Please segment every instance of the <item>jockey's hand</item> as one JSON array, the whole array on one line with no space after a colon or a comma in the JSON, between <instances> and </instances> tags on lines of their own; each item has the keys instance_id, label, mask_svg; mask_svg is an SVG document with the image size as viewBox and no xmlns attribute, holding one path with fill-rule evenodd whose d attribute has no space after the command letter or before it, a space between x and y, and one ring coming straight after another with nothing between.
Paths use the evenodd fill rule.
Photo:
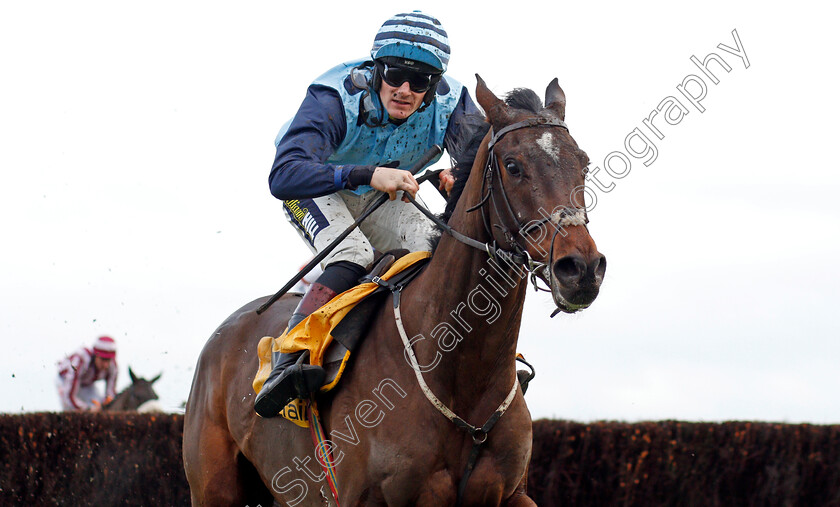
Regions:
<instances>
[{"instance_id":1,"label":"jockey's hand","mask_svg":"<svg viewBox=\"0 0 840 507\"><path fill-rule=\"evenodd\" d=\"M439 185L439 190L444 191L448 194L450 193L454 185L455 181L451 168L447 168L440 172L438 176L440 184Z\"/></svg>"},{"instance_id":2,"label":"jockey's hand","mask_svg":"<svg viewBox=\"0 0 840 507\"><path fill-rule=\"evenodd\" d=\"M413 197L419 189L419 185L413 176L409 172L405 170L382 167L377 167L372 176L370 185L374 188L383 192L387 193L392 201L396 199L396 192L401 190L407 192ZM402 199L407 202L407 199Z\"/></svg>"},{"instance_id":3,"label":"jockey's hand","mask_svg":"<svg viewBox=\"0 0 840 507\"><path fill-rule=\"evenodd\" d=\"M88 408L88 411L93 412L100 412L102 411L102 407L101 403L96 400L93 400L91 404Z\"/></svg>"}]
</instances>

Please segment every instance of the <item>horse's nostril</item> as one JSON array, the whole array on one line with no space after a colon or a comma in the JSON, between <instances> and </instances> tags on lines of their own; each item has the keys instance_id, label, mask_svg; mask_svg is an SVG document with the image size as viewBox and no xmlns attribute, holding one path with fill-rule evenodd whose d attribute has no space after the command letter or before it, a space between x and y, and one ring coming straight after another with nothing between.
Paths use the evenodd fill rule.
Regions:
<instances>
[{"instance_id":1,"label":"horse's nostril","mask_svg":"<svg viewBox=\"0 0 840 507\"><path fill-rule=\"evenodd\" d=\"M578 284L585 275L587 270L586 264L580 256L575 255L564 257L555 262L553 267L554 275L562 285L569 286Z\"/></svg>"},{"instance_id":2,"label":"horse's nostril","mask_svg":"<svg viewBox=\"0 0 840 507\"><path fill-rule=\"evenodd\" d=\"M606 257L602 254L595 262L593 271L595 275L596 279L601 280L604 278L607 264Z\"/></svg>"}]
</instances>

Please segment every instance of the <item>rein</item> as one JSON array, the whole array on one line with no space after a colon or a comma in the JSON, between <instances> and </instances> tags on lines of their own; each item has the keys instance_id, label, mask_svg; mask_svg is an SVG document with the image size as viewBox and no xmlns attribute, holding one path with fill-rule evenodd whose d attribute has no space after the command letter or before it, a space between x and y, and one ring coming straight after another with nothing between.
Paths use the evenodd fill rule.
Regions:
<instances>
[{"instance_id":1,"label":"rein","mask_svg":"<svg viewBox=\"0 0 840 507\"><path fill-rule=\"evenodd\" d=\"M486 212L482 214L485 231L493 239L493 227L500 229L508 245L508 249L499 248L495 241L484 243L456 231L406 193L403 194L413 205L440 228L459 242L487 253L490 258L503 260L510 264L521 266L529 272L535 289L542 290L537 284L537 275L546 273L550 285L553 275L550 267L554 254L554 240L563 226L585 225L588 221L584 210L566 207L542 219L531 222L527 228L521 224L513 210L503 185L497 159L492 147L506 134L516 129L536 127L557 127L569 130L564 122L542 118L533 118L509 125L494 134L488 144L488 159L484 169L482 188L483 195L478 204L466 211L470 212L480 209L490 202L500 223L491 225ZM400 309L400 296L402 287L392 287L395 322L419 385L427 400L443 415L459 428L469 433L474 443L458 487L456 506L462 505L467 484L476 463L482 447L486 442L490 431L507 410L515 397L519 378L514 374L513 385L507 396L495 411L482 426L474 426L457 415L435 396L425 381L402 321ZM554 224L555 228L547 263L533 260L528 252L517 240L517 236L521 237L548 222ZM505 209L518 228L515 234L505 227L494 190L493 181L497 173L498 186ZM551 316L555 316L561 310L557 309Z\"/></svg>"},{"instance_id":2,"label":"rein","mask_svg":"<svg viewBox=\"0 0 840 507\"><path fill-rule=\"evenodd\" d=\"M487 253L490 258L503 260L509 264L521 266L530 273L530 279L535 289L550 292L550 289L541 288L537 283L537 276L540 272L551 283L554 273L548 268L553 258L554 240L563 226L585 225L588 221L585 211L577 208L566 207L525 225L521 224L513 210L502 182L497 158L493 149L494 145L506 134L514 130L533 127L559 127L568 131L567 125L562 121L543 118L531 118L506 126L494 135L491 127L491 139L488 144L488 158L484 168L482 187L483 196L478 204L466 210L469 213L480 209L490 202L500 223L491 225L487 214L481 214L486 233L493 239L493 228L499 229L510 247L507 249L499 248L495 241L484 243L469 237L455 230L405 192L404 196L421 212L441 229L458 241L469 246ZM533 260L528 252L517 240L517 236L521 237L549 222L556 226L547 263ZM513 233L505 226L497 202L493 181L498 178L498 188L507 213L512 219L517 228L517 232Z\"/></svg>"}]
</instances>

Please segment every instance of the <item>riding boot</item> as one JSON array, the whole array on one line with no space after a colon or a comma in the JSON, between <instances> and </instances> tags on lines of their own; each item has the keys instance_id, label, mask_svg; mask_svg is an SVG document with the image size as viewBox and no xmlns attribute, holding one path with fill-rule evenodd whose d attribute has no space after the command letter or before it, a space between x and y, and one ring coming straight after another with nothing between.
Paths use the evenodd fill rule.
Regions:
<instances>
[{"instance_id":1,"label":"riding boot","mask_svg":"<svg viewBox=\"0 0 840 507\"><path fill-rule=\"evenodd\" d=\"M337 295L336 291L316 281L312 283L305 295L302 298L289 320L287 326L288 331L292 329L305 318L328 302Z\"/></svg>"},{"instance_id":2,"label":"riding boot","mask_svg":"<svg viewBox=\"0 0 840 507\"><path fill-rule=\"evenodd\" d=\"M322 386L325 376L325 370L319 366L304 364L306 350L289 353L272 352L272 369L255 401L255 410L261 417L274 417L287 403L296 398L306 398ZM336 292L315 281L298 304L287 325L287 330L291 330L306 317L329 301L335 296Z\"/></svg>"},{"instance_id":3,"label":"riding boot","mask_svg":"<svg viewBox=\"0 0 840 507\"><path fill-rule=\"evenodd\" d=\"M531 372L524 370L517 370L517 379L520 384L523 395L525 394L528 388L529 383L532 378Z\"/></svg>"},{"instance_id":4,"label":"riding boot","mask_svg":"<svg viewBox=\"0 0 840 507\"><path fill-rule=\"evenodd\" d=\"M307 398L321 387L325 378L325 370L319 366L305 364L309 356L309 350L303 350L285 354L277 352L273 353L274 366L262 389L255 399L255 410L260 417L268 418L276 416L288 403L297 398Z\"/></svg>"},{"instance_id":5,"label":"riding boot","mask_svg":"<svg viewBox=\"0 0 840 507\"><path fill-rule=\"evenodd\" d=\"M517 378L524 396L528 388L530 382L535 376L535 370L533 366L523 358L525 357L518 353L516 360L524 364L528 367L530 371L526 370L516 370Z\"/></svg>"},{"instance_id":6,"label":"riding boot","mask_svg":"<svg viewBox=\"0 0 840 507\"><path fill-rule=\"evenodd\" d=\"M325 370L320 366L307 364L309 351L303 350L290 353L273 353L272 358L273 367L260 392L255 399L255 411L262 417L274 417L291 401L296 398L307 398L321 387L325 378ZM339 293L353 286L364 271L363 267L347 262L340 262L327 267L317 281L313 283L298 305L288 323L287 330L291 330L305 318L328 302Z\"/></svg>"}]
</instances>

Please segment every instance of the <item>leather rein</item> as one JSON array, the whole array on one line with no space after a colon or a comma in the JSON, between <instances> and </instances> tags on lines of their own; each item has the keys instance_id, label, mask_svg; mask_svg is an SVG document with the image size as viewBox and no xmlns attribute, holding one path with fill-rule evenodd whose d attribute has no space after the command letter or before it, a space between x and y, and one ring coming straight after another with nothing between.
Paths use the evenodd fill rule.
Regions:
<instances>
[{"instance_id":1,"label":"leather rein","mask_svg":"<svg viewBox=\"0 0 840 507\"><path fill-rule=\"evenodd\" d=\"M585 210L566 207L550 215L523 225L513 211L502 181L498 161L492 147L506 134L517 129L537 127L559 127L568 131L568 127L563 121L540 118L531 118L505 127L494 134L491 127L491 139L488 144L488 158L484 169L481 201L466 212L479 210L489 203L499 222L491 226L488 212L482 214L485 230L490 238L494 238L493 229L500 229L508 248L504 249L497 246L495 239L485 243L469 237L453 229L406 193L408 200L439 227L461 243L485 252L493 259L501 259L511 264L521 266L529 272L535 289L546 290L538 287L536 280L539 272L546 276L550 285L553 275L550 267L554 253L554 240L563 226L584 225L588 222ZM400 309L400 294L403 286L392 288L395 320L399 333L421 389L429 402L457 427L469 433L474 443L458 487L456 506L462 506L467 483L475 466L480 450L487 440L489 433L509 407L515 397L518 381L515 374L512 387L505 399L482 426L474 426L457 415L437 398L426 383L403 325ZM555 227L547 263L535 261L517 239L550 221ZM506 227L500 210L499 201L504 205L503 209L517 227L516 234ZM499 199L494 191L497 187L500 193ZM551 317L561 310L557 309Z\"/></svg>"},{"instance_id":2,"label":"leather rein","mask_svg":"<svg viewBox=\"0 0 840 507\"><path fill-rule=\"evenodd\" d=\"M490 258L503 260L508 263L520 266L529 272L531 281L535 290L550 291L537 285L537 274L542 274L550 285L554 273L548 268L553 260L554 240L564 226L585 225L589 222L584 209L567 207L522 225L512 208L502 181L497 157L493 149L495 145L505 134L518 129L536 127L559 127L568 131L567 125L562 121L543 118L531 118L504 127L497 134L491 129L491 139L488 144L488 158L484 168L481 193L482 197L477 205L467 209L468 213L481 209L489 203L499 222L491 225L487 213L482 213L482 219L486 233L494 239L493 228L500 230L508 249L499 248L495 239L484 244L455 230L419 203L408 194L404 194L411 203L440 228L459 242L487 253ZM550 221L555 227L547 263L535 261L517 239L546 224ZM516 226L516 233L512 232L505 224L499 205L499 199L504 204L503 209ZM502 197L497 199L495 191L497 187ZM496 179L498 183L494 186Z\"/></svg>"}]
</instances>

